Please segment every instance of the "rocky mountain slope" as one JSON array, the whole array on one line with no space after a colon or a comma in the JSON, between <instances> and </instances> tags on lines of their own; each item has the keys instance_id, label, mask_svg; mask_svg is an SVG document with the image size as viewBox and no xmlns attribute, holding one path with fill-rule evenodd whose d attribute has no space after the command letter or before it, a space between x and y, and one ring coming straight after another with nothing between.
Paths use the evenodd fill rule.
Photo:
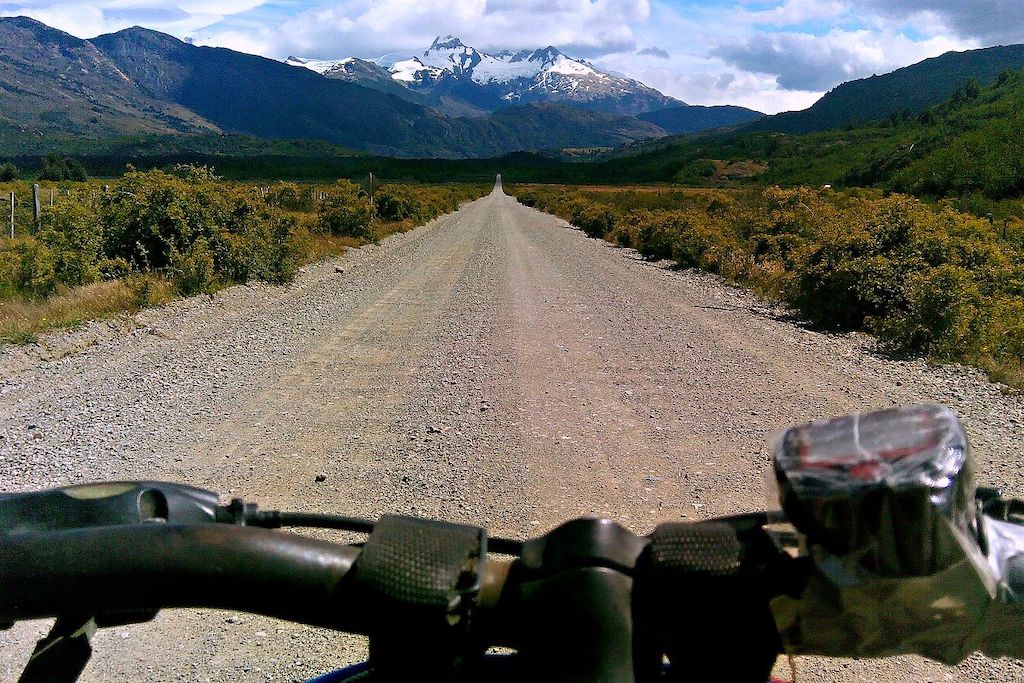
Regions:
<instances>
[{"instance_id":1,"label":"rocky mountain slope","mask_svg":"<svg viewBox=\"0 0 1024 683\"><path fill-rule=\"evenodd\" d=\"M61 134L98 136L119 133L169 133L218 131L217 126L189 109L154 96L142 88L91 43L28 18L15 17L0 19L0 129L12 134L35 135Z\"/></svg>"}]
</instances>

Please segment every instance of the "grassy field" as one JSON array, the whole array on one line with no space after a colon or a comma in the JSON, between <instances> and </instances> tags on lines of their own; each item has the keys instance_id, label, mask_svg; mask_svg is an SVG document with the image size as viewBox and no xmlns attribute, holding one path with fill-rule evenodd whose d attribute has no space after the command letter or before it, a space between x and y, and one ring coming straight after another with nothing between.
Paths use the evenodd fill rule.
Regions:
<instances>
[{"instance_id":1,"label":"grassy field","mask_svg":"<svg viewBox=\"0 0 1024 683\"><path fill-rule=\"evenodd\" d=\"M14 238L10 238L10 204L0 203L3 230L0 234L0 342L31 343L46 330L77 325L84 321L120 315L167 302L176 297L212 292L222 287L253 280L277 283L289 282L302 264L343 254L346 250L410 229L488 192L490 185L438 185L386 184L375 192L374 202L357 186L347 181L316 185L289 183L256 184L224 181L204 167L182 166L170 171L131 171L118 180L41 183L41 213L38 223L34 217L31 182L0 183L0 198L15 193Z\"/></svg>"},{"instance_id":2,"label":"grassy field","mask_svg":"<svg viewBox=\"0 0 1024 683\"><path fill-rule=\"evenodd\" d=\"M505 189L523 202L567 219L593 237L639 250L647 258L673 260L683 267L700 268L784 302L821 328L871 331L891 352L921 354L937 361L958 361L985 369L993 379L1019 389L1024 387L1024 220L1008 220L1005 227L957 210L951 202L926 203L905 195L884 195L878 190L838 192L827 189L754 188L739 190L644 188L581 188L550 186L510 186Z\"/></svg>"}]
</instances>

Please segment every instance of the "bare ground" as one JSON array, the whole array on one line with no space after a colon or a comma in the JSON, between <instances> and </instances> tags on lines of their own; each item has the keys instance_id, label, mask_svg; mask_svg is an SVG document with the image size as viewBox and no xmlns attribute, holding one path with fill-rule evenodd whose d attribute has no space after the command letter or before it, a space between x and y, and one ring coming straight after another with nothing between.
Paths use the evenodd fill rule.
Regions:
<instances>
[{"instance_id":1,"label":"bare ground","mask_svg":"<svg viewBox=\"0 0 1024 683\"><path fill-rule=\"evenodd\" d=\"M496 535L538 534L573 516L599 513L642 533L664 520L700 518L764 508L769 435L794 422L856 410L927 401L945 403L964 417L984 480L1024 497L1019 438L1024 422L1024 404L968 369L881 358L863 335L826 335L805 329L762 301L701 274L668 270L567 228L560 220L521 206L499 190L451 215L343 258L344 275L331 262L310 268L289 288L239 287L142 314L124 324L105 323L49 337L41 347L0 349L0 485L10 491L98 479L154 478L182 481L259 501L265 507L375 515L398 512L486 524ZM362 657L366 645L358 638L242 615L196 610L163 614L149 624L102 631L84 681L292 681ZM797 673L802 681L1024 681L1022 663L975 658L955 669L912 658L873 662L800 660ZM29 623L0 634L0 678L12 681L44 623Z\"/></svg>"}]
</instances>

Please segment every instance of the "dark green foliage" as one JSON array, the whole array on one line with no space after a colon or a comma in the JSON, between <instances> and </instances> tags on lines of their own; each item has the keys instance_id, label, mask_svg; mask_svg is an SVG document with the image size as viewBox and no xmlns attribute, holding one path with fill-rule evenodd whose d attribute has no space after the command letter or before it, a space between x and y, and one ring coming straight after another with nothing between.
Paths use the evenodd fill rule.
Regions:
<instances>
[{"instance_id":1,"label":"dark green foliage","mask_svg":"<svg viewBox=\"0 0 1024 683\"><path fill-rule=\"evenodd\" d=\"M0 164L0 182L8 182L16 180L19 175L19 170L15 164L9 162Z\"/></svg>"},{"instance_id":2,"label":"dark green foliage","mask_svg":"<svg viewBox=\"0 0 1024 683\"><path fill-rule=\"evenodd\" d=\"M994 85L982 88L969 81L956 90L952 98L917 116L894 112L887 122L837 131L797 135L763 132L736 133L665 139L640 145L619 158L572 170L568 178L583 176L589 182L674 182L685 185L730 186L777 184L786 186L831 184L838 187L871 186L927 197L976 197L997 200L1024 198L1024 75L1023 71L1005 71ZM764 169L744 177L724 178L712 173L711 159L723 164L752 161Z\"/></svg>"},{"instance_id":3,"label":"dark green foliage","mask_svg":"<svg viewBox=\"0 0 1024 683\"><path fill-rule=\"evenodd\" d=\"M380 188L374 195L375 209L377 217L387 222L404 221L425 222L439 216L456 210L463 201L477 198L486 192L488 186L474 185L451 185L437 186L388 184Z\"/></svg>"},{"instance_id":4,"label":"dark green foliage","mask_svg":"<svg viewBox=\"0 0 1024 683\"><path fill-rule=\"evenodd\" d=\"M307 188L300 188L297 184L288 182L279 182L271 188L270 192L266 199L268 204L289 211L309 211L315 209L315 201L313 193Z\"/></svg>"},{"instance_id":5,"label":"dark green foliage","mask_svg":"<svg viewBox=\"0 0 1024 683\"><path fill-rule=\"evenodd\" d=\"M374 199L376 215L383 221L399 221L411 218L433 217L427 215L426 207L421 199L412 188L400 186L385 186L375 193Z\"/></svg>"},{"instance_id":6,"label":"dark green foliage","mask_svg":"<svg viewBox=\"0 0 1024 683\"><path fill-rule=\"evenodd\" d=\"M0 250L0 295L46 296L58 288L87 284L105 278L120 278L135 273L164 272L172 278L179 292L186 295L211 290L221 283L260 280L276 283L291 281L298 267L295 219L256 199L243 188L226 184L203 167L178 167L171 173L130 171L105 194L82 188L44 212L41 230L34 236L7 242Z\"/></svg>"},{"instance_id":7,"label":"dark green foliage","mask_svg":"<svg viewBox=\"0 0 1024 683\"><path fill-rule=\"evenodd\" d=\"M45 212L42 228L36 237L51 250L55 283L73 286L97 281L101 274L100 262L103 254L103 235L95 205L91 202L83 200L60 202L51 210Z\"/></svg>"},{"instance_id":8,"label":"dark green foliage","mask_svg":"<svg viewBox=\"0 0 1024 683\"><path fill-rule=\"evenodd\" d=\"M88 176L82 164L77 160L49 153L43 160L42 168L38 176L40 180L53 181L85 181Z\"/></svg>"}]
</instances>

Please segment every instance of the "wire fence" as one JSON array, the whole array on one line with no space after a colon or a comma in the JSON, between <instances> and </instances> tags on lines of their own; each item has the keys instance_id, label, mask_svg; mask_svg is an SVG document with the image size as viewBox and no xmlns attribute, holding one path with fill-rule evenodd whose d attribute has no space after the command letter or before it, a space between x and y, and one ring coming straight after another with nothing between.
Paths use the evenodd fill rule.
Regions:
<instances>
[{"instance_id":1,"label":"wire fence","mask_svg":"<svg viewBox=\"0 0 1024 683\"><path fill-rule=\"evenodd\" d=\"M0 185L0 236L12 239L34 234L39 228L46 213L62 202L72 200L77 202L76 195L84 191L57 187L43 187L38 184L26 184L20 183L15 186L11 184ZM101 190L97 187L92 194L96 194Z\"/></svg>"}]
</instances>

